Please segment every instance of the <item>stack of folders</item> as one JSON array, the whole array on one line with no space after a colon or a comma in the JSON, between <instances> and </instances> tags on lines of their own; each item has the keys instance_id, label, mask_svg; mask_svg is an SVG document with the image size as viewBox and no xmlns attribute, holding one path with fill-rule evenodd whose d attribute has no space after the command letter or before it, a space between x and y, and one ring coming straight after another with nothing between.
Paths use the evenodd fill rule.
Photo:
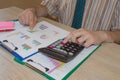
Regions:
<instances>
[{"instance_id":1,"label":"stack of folders","mask_svg":"<svg viewBox=\"0 0 120 80\"><path fill-rule=\"evenodd\" d=\"M44 21L42 21L36 24L35 28L32 30L30 30L28 26L22 26L18 21L16 22L15 23L14 21L16 30L5 34L1 37L0 38L0 45L8 51L15 56L15 60L20 63L24 63L27 66L40 73L42 72L44 76L51 80L66 80L82 63L98 48L98 46L91 46L90 48L86 48L75 58L71 61L67 63L64 63L49 57L39 52L38 51L39 48L45 47L49 45L59 39L65 38L69 33L69 32L54 25L48 22ZM19 30L18 28L19 26Z\"/></svg>"}]
</instances>

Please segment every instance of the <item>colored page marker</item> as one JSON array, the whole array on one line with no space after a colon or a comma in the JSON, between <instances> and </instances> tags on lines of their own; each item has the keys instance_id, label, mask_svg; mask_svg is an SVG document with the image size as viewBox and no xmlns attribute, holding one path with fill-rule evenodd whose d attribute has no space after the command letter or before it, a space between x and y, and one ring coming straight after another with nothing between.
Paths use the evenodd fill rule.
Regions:
<instances>
[{"instance_id":1,"label":"colored page marker","mask_svg":"<svg viewBox=\"0 0 120 80\"><path fill-rule=\"evenodd\" d=\"M0 22L0 32L2 32L14 30L14 22L10 21L9 22L5 21L7 22Z\"/></svg>"}]
</instances>

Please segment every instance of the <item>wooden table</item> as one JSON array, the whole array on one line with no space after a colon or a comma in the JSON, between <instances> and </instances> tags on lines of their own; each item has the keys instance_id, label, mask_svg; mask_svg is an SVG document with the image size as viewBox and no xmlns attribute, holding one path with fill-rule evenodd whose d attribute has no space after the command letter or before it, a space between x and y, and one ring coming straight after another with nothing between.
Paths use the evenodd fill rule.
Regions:
<instances>
[{"instance_id":1,"label":"wooden table","mask_svg":"<svg viewBox=\"0 0 120 80\"><path fill-rule=\"evenodd\" d=\"M94 53L91 57L86 60L68 79L69 80L120 80L120 49L120 45L113 43L105 43L95 52ZM17 63L13 60L14 57L9 53L0 47L0 80L47 80L46 78L32 70L27 67L24 66ZM16 19L18 14L22 11L21 9L14 7L9 7L11 8L1 9L0 10L0 19L1 21L6 20ZM57 25L67 30L71 30L69 31L73 30L69 28L69 27L59 23L53 21L48 19L42 18L40 18L40 22L41 20L45 20L52 23L52 24Z\"/></svg>"}]
</instances>

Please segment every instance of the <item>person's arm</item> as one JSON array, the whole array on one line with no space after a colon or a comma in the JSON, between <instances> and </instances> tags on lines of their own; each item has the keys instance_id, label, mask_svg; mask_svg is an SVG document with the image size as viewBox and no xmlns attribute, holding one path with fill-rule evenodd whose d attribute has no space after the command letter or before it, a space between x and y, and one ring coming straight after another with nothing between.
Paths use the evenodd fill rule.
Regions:
<instances>
[{"instance_id":1,"label":"person's arm","mask_svg":"<svg viewBox=\"0 0 120 80\"><path fill-rule=\"evenodd\" d=\"M47 8L41 5L33 8L29 8L25 10L18 16L19 20L20 23L24 25L29 25L31 30L32 29L33 29L37 21L37 18L38 16L41 17L47 16L48 12L47 13Z\"/></svg>"},{"instance_id":2,"label":"person's arm","mask_svg":"<svg viewBox=\"0 0 120 80\"><path fill-rule=\"evenodd\" d=\"M94 44L95 45L96 45L106 42L119 42L120 40L120 31L119 30L117 31L91 31L84 29L78 29L80 30L76 30L72 32L68 35L64 41L65 44L67 41L71 41L77 43L78 43L86 47L88 47Z\"/></svg>"},{"instance_id":3,"label":"person's arm","mask_svg":"<svg viewBox=\"0 0 120 80\"><path fill-rule=\"evenodd\" d=\"M118 31L104 31L105 35L106 33L106 38L104 42L113 42L120 43L120 30L116 30Z\"/></svg>"}]
</instances>

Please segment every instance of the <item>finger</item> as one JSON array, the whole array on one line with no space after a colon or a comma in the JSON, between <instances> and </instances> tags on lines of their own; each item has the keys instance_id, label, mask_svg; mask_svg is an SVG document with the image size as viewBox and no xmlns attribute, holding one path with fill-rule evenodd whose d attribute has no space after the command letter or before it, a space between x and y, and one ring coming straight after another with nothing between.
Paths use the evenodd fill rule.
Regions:
<instances>
[{"instance_id":1,"label":"finger","mask_svg":"<svg viewBox=\"0 0 120 80\"><path fill-rule=\"evenodd\" d=\"M88 40L83 44L83 46L88 47L92 45L93 44L92 41Z\"/></svg>"},{"instance_id":2,"label":"finger","mask_svg":"<svg viewBox=\"0 0 120 80\"><path fill-rule=\"evenodd\" d=\"M83 36L82 36L78 38L77 41L78 43L82 45L87 41L87 37Z\"/></svg>"},{"instance_id":3,"label":"finger","mask_svg":"<svg viewBox=\"0 0 120 80\"><path fill-rule=\"evenodd\" d=\"M77 43L78 42L77 39L82 36L81 32L79 31L75 31L73 34L72 39L71 37L71 41Z\"/></svg>"},{"instance_id":4,"label":"finger","mask_svg":"<svg viewBox=\"0 0 120 80\"><path fill-rule=\"evenodd\" d=\"M29 24L30 18L31 15L27 14L29 15L26 15L24 16L25 20L25 25L31 25Z\"/></svg>"},{"instance_id":5,"label":"finger","mask_svg":"<svg viewBox=\"0 0 120 80\"><path fill-rule=\"evenodd\" d=\"M19 20L20 24L24 25L24 21L23 16L19 16Z\"/></svg>"},{"instance_id":6,"label":"finger","mask_svg":"<svg viewBox=\"0 0 120 80\"><path fill-rule=\"evenodd\" d=\"M65 43L69 41L76 42L77 42L77 38L81 36L81 34L79 30L74 30L76 31L71 32L66 38L64 41Z\"/></svg>"},{"instance_id":7,"label":"finger","mask_svg":"<svg viewBox=\"0 0 120 80\"><path fill-rule=\"evenodd\" d=\"M34 16L33 23L31 26L31 28L32 30L35 26L37 22L37 18L35 17Z\"/></svg>"},{"instance_id":8,"label":"finger","mask_svg":"<svg viewBox=\"0 0 120 80\"><path fill-rule=\"evenodd\" d=\"M33 29L35 24L34 21L34 17L32 16L28 17L30 18L29 23L30 29Z\"/></svg>"},{"instance_id":9,"label":"finger","mask_svg":"<svg viewBox=\"0 0 120 80\"><path fill-rule=\"evenodd\" d=\"M71 33L64 39L63 43L67 43L70 39L72 35L72 33Z\"/></svg>"}]
</instances>

